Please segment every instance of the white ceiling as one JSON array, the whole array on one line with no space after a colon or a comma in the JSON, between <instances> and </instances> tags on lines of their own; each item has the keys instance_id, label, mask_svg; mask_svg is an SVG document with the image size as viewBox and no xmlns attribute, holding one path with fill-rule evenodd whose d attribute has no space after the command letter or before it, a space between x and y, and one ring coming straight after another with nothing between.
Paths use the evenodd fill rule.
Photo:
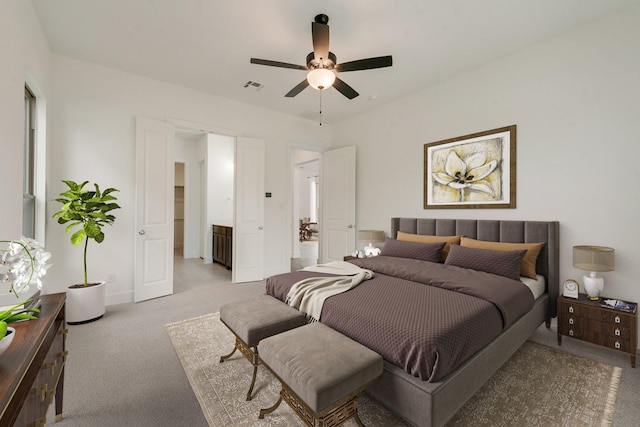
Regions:
<instances>
[{"instance_id":1,"label":"white ceiling","mask_svg":"<svg viewBox=\"0 0 640 427\"><path fill-rule=\"evenodd\" d=\"M316 14L323 13L329 16L330 34L330 50L336 54L338 63L376 56L393 55L393 66L389 68L341 73L340 77L361 94L351 101L332 88L322 93L323 123L336 123L507 55L574 27L638 4L637 0L293 0L32 0L53 52L243 102L306 118L317 119L320 99L318 91L308 88L293 99L283 95L305 78L304 71L249 64L251 57L305 65L305 56L312 51L311 24ZM248 80L265 84L260 91L242 88Z\"/></svg>"}]
</instances>

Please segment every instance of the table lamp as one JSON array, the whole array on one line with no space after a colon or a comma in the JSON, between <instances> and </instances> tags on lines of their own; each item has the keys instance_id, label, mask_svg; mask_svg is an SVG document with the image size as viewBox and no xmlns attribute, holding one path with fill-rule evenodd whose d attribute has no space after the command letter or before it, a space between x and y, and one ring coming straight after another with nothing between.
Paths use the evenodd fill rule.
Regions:
<instances>
[{"instance_id":1,"label":"table lamp","mask_svg":"<svg viewBox=\"0 0 640 427\"><path fill-rule=\"evenodd\" d=\"M576 268L589 271L589 275L583 275L583 282L584 288L590 300L598 300L603 291L604 283L604 279L596 274L599 272L613 271L615 266L614 253L614 249L609 247L583 245L585 246L573 246L573 266Z\"/></svg>"},{"instance_id":2,"label":"table lamp","mask_svg":"<svg viewBox=\"0 0 640 427\"><path fill-rule=\"evenodd\" d=\"M358 230L358 240L361 242L368 242L368 245L364 247L364 252L365 256L370 256L374 254L378 250L373 245L373 243L380 243L385 241L386 236L384 231L378 230Z\"/></svg>"}]
</instances>

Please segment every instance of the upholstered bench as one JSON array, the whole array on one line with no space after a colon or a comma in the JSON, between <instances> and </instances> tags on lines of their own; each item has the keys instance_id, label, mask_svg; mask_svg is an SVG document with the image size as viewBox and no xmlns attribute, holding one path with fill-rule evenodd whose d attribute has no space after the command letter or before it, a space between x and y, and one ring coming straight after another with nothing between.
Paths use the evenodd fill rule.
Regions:
<instances>
[{"instance_id":1,"label":"upholstered bench","mask_svg":"<svg viewBox=\"0 0 640 427\"><path fill-rule=\"evenodd\" d=\"M233 355L237 348L254 367L251 383L245 400L251 400L258 367L261 363L257 347L258 343L263 339L306 324L305 314L270 296L265 295L257 298L227 304L220 307L220 319L234 334L236 338L235 345L230 354L220 357L220 364Z\"/></svg>"},{"instance_id":2,"label":"upholstered bench","mask_svg":"<svg viewBox=\"0 0 640 427\"><path fill-rule=\"evenodd\" d=\"M280 380L282 387L279 399L272 407L260 410L259 419L276 410L283 398L306 424L312 426L318 421L320 426L338 426L352 416L360 427L362 423L357 412L356 397L382 376L383 368L383 360L380 355L321 323L313 323L262 340L258 345L263 363Z\"/></svg>"}]
</instances>

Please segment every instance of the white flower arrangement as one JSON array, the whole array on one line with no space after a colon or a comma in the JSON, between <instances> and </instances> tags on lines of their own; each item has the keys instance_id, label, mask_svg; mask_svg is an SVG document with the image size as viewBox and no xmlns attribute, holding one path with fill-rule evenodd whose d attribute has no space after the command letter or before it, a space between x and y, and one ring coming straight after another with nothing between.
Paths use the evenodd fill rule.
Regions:
<instances>
[{"instance_id":1,"label":"white flower arrangement","mask_svg":"<svg viewBox=\"0 0 640 427\"><path fill-rule=\"evenodd\" d=\"M22 237L21 240L0 240L0 243L6 243L5 248L0 248L0 284L8 284L11 292L17 296L25 291L32 285L36 285L38 289L42 288L42 279L50 265L46 263L51 257L51 253L45 251L43 246L33 239Z\"/></svg>"}]
</instances>

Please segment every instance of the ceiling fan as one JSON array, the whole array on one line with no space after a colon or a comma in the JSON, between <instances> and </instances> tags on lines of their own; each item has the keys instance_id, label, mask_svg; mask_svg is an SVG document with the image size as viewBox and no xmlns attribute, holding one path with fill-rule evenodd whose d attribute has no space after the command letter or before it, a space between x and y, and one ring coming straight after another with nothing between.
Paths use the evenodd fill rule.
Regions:
<instances>
[{"instance_id":1,"label":"ceiling fan","mask_svg":"<svg viewBox=\"0 0 640 427\"><path fill-rule=\"evenodd\" d=\"M312 23L312 33L313 51L306 56L306 66L299 65L263 59L251 58L250 62L255 64L308 71L307 78L288 92L284 97L294 97L310 85L316 89L323 90L332 86L350 100L360 95L352 87L336 76L336 73L388 67L392 65L392 56L383 56L363 59L337 64L337 59L335 54L329 51L329 35L328 16L324 14L318 14Z\"/></svg>"}]
</instances>

